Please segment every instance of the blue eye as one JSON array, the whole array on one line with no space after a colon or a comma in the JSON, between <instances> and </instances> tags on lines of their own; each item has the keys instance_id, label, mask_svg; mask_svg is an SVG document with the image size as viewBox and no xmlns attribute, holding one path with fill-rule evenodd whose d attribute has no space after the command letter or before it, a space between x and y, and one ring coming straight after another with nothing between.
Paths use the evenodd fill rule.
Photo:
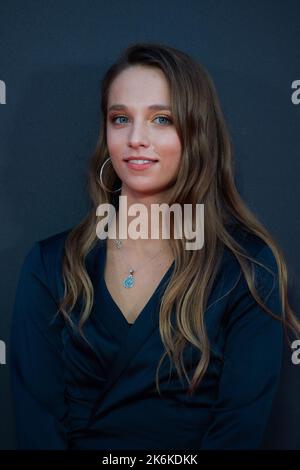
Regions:
<instances>
[{"instance_id":1,"label":"blue eye","mask_svg":"<svg viewBox=\"0 0 300 470\"><path fill-rule=\"evenodd\" d=\"M167 123L171 123L172 122L171 119L166 116L165 116L161 115L163 116L158 116L154 119L162 119L160 118L167 120Z\"/></svg>"},{"instance_id":2,"label":"blue eye","mask_svg":"<svg viewBox=\"0 0 300 470\"><path fill-rule=\"evenodd\" d=\"M113 123L116 122L116 119L121 118L125 118L126 120L126 117L124 116L116 116L111 119L111 120ZM121 122L117 123L120 124L120 123Z\"/></svg>"},{"instance_id":3,"label":"blue eye","mask_svg":"<svg viewBox=\"0 0 300 470\"><path fill-rule=\"evenodd\" d=\"M127 119L127 117L126 116L118 115L120 116L115 116L111 118L111 121L112 123L123 124L126 122L124 121L118 122L115 120L120 119ZM156 117L155 120L158 119L164 119L166 124L172 123L172 121L169 117L161 115Z\"/></svg>"}]
</instances>

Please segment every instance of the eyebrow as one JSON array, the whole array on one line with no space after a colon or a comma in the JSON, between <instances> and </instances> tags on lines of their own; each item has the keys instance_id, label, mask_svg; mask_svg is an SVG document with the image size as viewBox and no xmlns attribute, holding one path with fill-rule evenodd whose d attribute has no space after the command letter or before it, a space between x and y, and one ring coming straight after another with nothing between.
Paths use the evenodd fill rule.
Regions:
<instances>
[{"instance_id":1,"label":"eyebrow","mask_svg":"<svg viewBox=\"0 0 300 470\"><path fill-rule=\"evenodd\" d=\"M161 104L155 104L148 106L147 110L148 109L153 110L167 110L171 111L171 107L167 105ZM113 110L117 110L128 109L128 107L122 104L114 104L109 107L108 111Z\"/></svg>"}]
</instances>

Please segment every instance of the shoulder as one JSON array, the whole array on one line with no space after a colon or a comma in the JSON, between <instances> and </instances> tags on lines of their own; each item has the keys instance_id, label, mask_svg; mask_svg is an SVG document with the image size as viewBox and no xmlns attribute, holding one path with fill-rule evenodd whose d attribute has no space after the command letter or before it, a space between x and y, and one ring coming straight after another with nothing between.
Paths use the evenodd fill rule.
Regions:
<instances>
[{"instance_id":1,"label":"shoulder","mask_svg":"<svg viewBox=\"0 0 300 470\"><path fill-rule=\"evenodd\" d=\"M72 228L59 232L45 238L41 239L35 241L25 255L21 271L21 276L27 275L32 275L46 286L52 293L56 297L61 295L61 286L59 285L61 269L61 263L65 241Z\"/></svg>"},{"instance_id":2,"label":"shoulder","mask_svg":"<svg viewBox=\"0 0 300 470\"><path fill-rule=\"evenodd\" d=\"M30 365L34 372L45 359L51 351L57 351L60 355L61 347L61 340L60 333L65 324L62 315L58 315L58 301L60 278L59 257L69 230L35 241L25 255L16 288L11 325L11 343L15 354Z\"/></svg>"},{"instance_id":3,"label":"shoulder","mask_svg":"<svg viewBox=\"0 0 300 470\"><path fill-rule=\"evenodd\" d=\"M55 263L60 262L62 255L64 250L65 242L68 236L72 229L73 228L69 228L69 229L59 232L48 237L43 239L38 240L35 244L38 245L38 249L40 250L42 257L47 266L55 265Z\"/></svg>"},{"instance_id":4,"label":"shoulder","mask_svg":"<svg viewBox=\"0 0 300 470\"><path fill-rule=\"evenodd\" d=\"M279 272L276 258L271 248L264 240L252 233L237 228L233 236L243 249L243 251L251 260L246 259L250 271L250 275L253 275L253 283L258 295L264 304L275 314L282 318L280 291L281 293L281 287L279 283ZM246 318L245 313L254 320L256 316L261 321L265 321L266 317L261 315L261 309L258 305L252 294L240 265L235 256L230 250L226 248L226 257L227 261L224 265L224 276L228 278L228 273L231 269L233 273L230 293L226 310L226 318L232 322L239 318Z\"/></svg>"},{"instance_id":5,"label":"shoulder","mask_svg":"<svg viewBox=\"0 0 300 470\"><path fill-rule=\"evenodd\" d=\"M246 258L247 263L252 263L250 268L254 275L255 286L261 294L265 295L273 290L278 280L278 267L276 258L270 246L257 235L246 230L239 225L230 228L230 234L242 249L242 251L249 259ZM229 273L235 281L236 286L232 293L237 292L246 291L250 293L245 277L235 254L227 247L225 247L221 267L223 275L228 277Z\"/></svg>"},{"instance_id":6,"label":"shoulder","mask_svg":"<svg viewBox=\"0 0 300 470\"><path fill-rule=\"evenodd\" d=\"M265 263L270 267L276 268L277 265L275 256L271 248L265 241L255 234L249 231L239 225L230 228L229 233L240 246L245 254L252 259L261 263ZM232 251L225 247L224 251L226 259L230 259L232 261L236 258Z\"/></svg>"}]
</instances>

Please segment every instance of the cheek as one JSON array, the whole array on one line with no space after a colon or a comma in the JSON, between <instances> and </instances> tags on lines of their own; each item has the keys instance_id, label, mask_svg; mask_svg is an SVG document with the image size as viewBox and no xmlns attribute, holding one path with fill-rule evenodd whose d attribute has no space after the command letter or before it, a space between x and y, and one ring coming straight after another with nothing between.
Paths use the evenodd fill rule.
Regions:
<instances>
[{"instance_id":1,"label":"cheek","mask_svg":"<svg viewBox=\"0 0 300 470\"><path fill-rule=\"evenodd\" d=\"M169 166L176 167L177 167L181 158L181 144L177 136L176 137L172 136L172 138L167 139L163 142L161 144L159 148L161 153L162 161L162 162L166 162Z\"/></svg>"},{"instance_id":2,"label":"cheek","mask_svg":"<svg viewBox=\"0 0 300 470\"><path fill-rule=\"evenodd\" d=\"M120 138L120 134L114 132L110 130L107 130L107 143L108 147L112 149L114 148L118 148L118 146L122 143L122 139Z\"/></svg>"}]
</instances>

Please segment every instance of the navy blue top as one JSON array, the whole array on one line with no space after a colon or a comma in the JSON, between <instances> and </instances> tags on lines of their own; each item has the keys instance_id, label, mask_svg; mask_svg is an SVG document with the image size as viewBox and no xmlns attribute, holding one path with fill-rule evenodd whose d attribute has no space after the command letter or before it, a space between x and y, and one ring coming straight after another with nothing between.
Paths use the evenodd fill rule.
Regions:
<instances>
[{"instance_id":1,"label":"navy blue top","mask_svg":"<svg viewBox=\"0 0 300 470\"><path fill-rule=\"evenodd\" d=\"M17 286L10 337L10 369L17 436L17 448L23 449L259 449L268 419L281 368L283 333L282 325L262 309L252 297L238 263L232 254L225 247L219 271L205 310L205 322L211 346L211 360L203 379L193 396L186 395L188 384L186 380L180 381L174 367L170 368L168 355L159 371L161 397L157 392L155 384L156 367L164 349L159 333L158 318L160 299L174 268L172 264L152 296L133 324L129 324L109 293L103 276L106 259L106 242L98 239L86 259L86 267L94 287L94 303L90 316L83 329L89 345L66 323L61 315L56 315L59 299L63 294L61 263L64 243L70 229L34 243L24 259ZM257 288L269 308L280 316L280 304L276 260L266 244L253 235L239 231L239 240L247 249L249 254L271 268L275 275L255 265L258 276ZM198 350L189 344L183 355L190 379L200 358ZM77 323L81 305L77 304L72 313L73 320Z\"/></svg>"}]
</instances>

